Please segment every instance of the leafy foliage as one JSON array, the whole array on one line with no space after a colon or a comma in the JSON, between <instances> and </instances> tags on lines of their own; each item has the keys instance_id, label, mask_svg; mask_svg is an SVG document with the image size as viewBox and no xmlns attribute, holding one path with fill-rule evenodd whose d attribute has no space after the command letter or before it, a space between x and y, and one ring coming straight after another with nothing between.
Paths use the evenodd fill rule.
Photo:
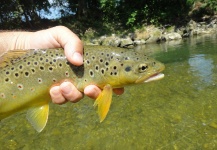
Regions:
<instances>
[{"instance_id":1,"label":"leafy foliage","mask_svg":"<svg viewBox=\"0 0 217 150\"><path fill-rule=\"evenodd\" d=\"M188 16L189 11L194 7L198 0L134 0L136 1L130 0L52 0L54 1L46 0L0 0L0 29L29 29L33 30L61 24L61 25L65 25L77 32L81 34L85 33L87 29L92 29L97 32L93 33L95 34L107 31L120 31L123 29L132 29L137 28L143 26L147 24L153 24L157 25L162 24L178 24L182 23ZM217 11L217 0L201 0L199 1L204 4L205 11L209 10L211 12ZM44 18L44 14L51 14L52 10L58 8L60 17L61 18L53 19Z\"/></svg>"}]
</instances>

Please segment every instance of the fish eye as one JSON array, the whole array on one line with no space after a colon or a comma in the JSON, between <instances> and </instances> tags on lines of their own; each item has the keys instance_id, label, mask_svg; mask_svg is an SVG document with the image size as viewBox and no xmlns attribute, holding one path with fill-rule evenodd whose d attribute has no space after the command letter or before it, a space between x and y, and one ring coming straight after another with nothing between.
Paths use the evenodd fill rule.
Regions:
<instances>
[{"instance_id":1,"label":"fish eye","mask_svg":"<svg viewBox=\"0 0 217 150\"><path fill-rule=\"evenodd\" d=\"M139 72L144 72L148 69L148 65L146 64L140 64L139 67Z\"/></svg>"}]
</instances>

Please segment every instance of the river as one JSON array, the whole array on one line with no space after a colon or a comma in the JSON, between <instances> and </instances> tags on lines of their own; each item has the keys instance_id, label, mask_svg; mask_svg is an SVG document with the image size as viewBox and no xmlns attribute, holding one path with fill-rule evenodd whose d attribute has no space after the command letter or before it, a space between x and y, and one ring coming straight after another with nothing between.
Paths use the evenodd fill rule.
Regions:
<instances>
[{"instance_id":1,"label":"river","mask_svg":"<svg viewBox=\"0 0 217 150\"><path fill-rule=\"evenodd\" d=\"M127 150L136 149L159 150L198 149L217 149L217 35L207 35L205 36L195 37L178 41L172 41L160 44L152 44L136 47L137 51L142 51L164 63L166 67L164 72L165 78L159 81L134 86L126 87L124 95L118 96L114 95L110 111L106 119L100 124L96 111L93 107L94 101L86 97L78 103L68 103L60 106L51 103L49 119L46 127L41 133L37 133L26 120L24 112L16 114L4 120L0 123L0 149L22 149L27 150L44 149L48 150L63 149L83 149L106 150L123 149Z\"/></svg>"}]
</instances>

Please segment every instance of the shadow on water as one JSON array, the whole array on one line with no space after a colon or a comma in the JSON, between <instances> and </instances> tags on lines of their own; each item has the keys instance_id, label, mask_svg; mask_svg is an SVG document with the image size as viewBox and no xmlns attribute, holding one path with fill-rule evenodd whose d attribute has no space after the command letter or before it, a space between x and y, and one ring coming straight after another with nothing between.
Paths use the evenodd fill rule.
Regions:
<instances>
[{"instance_id":1,"label":"shadow on water","mask_svg":"<svg viewBox=\"0 0 217 150\"><path fill-rule=\"evenodd\" d=\"M175 149L213 149L217 148L217 102L216 98L217 88L217 44L216 35L204 36L181 41L172 41L169 43L154 45L148 45L137 47L138 51L144 51L159 60L166 64L165 78L159 81L125 88L125 93L120 96L114 96L111 108L107 118L103 123L99 123L98 117L93 107L93 101L87 98L75 104L70 103L60 106L51 104L49 118L47 126L40 134L35 131L25 119L25 113L20 113L13 116L2 121L0 125L0 144L2 149L100 149Z\"/></svg>"}]
</instances>

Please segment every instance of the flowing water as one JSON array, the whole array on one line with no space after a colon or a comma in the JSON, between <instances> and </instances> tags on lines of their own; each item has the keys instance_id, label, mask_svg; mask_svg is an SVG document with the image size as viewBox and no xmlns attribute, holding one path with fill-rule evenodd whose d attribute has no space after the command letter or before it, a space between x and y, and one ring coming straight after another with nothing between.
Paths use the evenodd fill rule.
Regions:
<instances>
[{"instance_id":1,"label":"flowing water","mask_svg":"<svg viewBox=\"0 0 217 150\"><path fill-rule=\"evenodd\" d=\"M110 111L106 119L100 124L96 111L93 107L93 100L86 98L75 104L69 103L59 106L60 105L51 104L48 124L41 133L37 133L25 119L25 112L19 113L3 120L0 124L0 149L27 149L43 149L47 150L64 149L90 149L99 150L106 149L110 150L119 149L151 149L174 150L191 149L217 149L217 35L211 35L192 38L180 41L172 41L168 43L137 47L137 51L143 51L151 55L165 64L166 68L164 72L165 76L163 80L125 88L125 93L120 96L114 96Z\"/></svg>"}]
</instances>

